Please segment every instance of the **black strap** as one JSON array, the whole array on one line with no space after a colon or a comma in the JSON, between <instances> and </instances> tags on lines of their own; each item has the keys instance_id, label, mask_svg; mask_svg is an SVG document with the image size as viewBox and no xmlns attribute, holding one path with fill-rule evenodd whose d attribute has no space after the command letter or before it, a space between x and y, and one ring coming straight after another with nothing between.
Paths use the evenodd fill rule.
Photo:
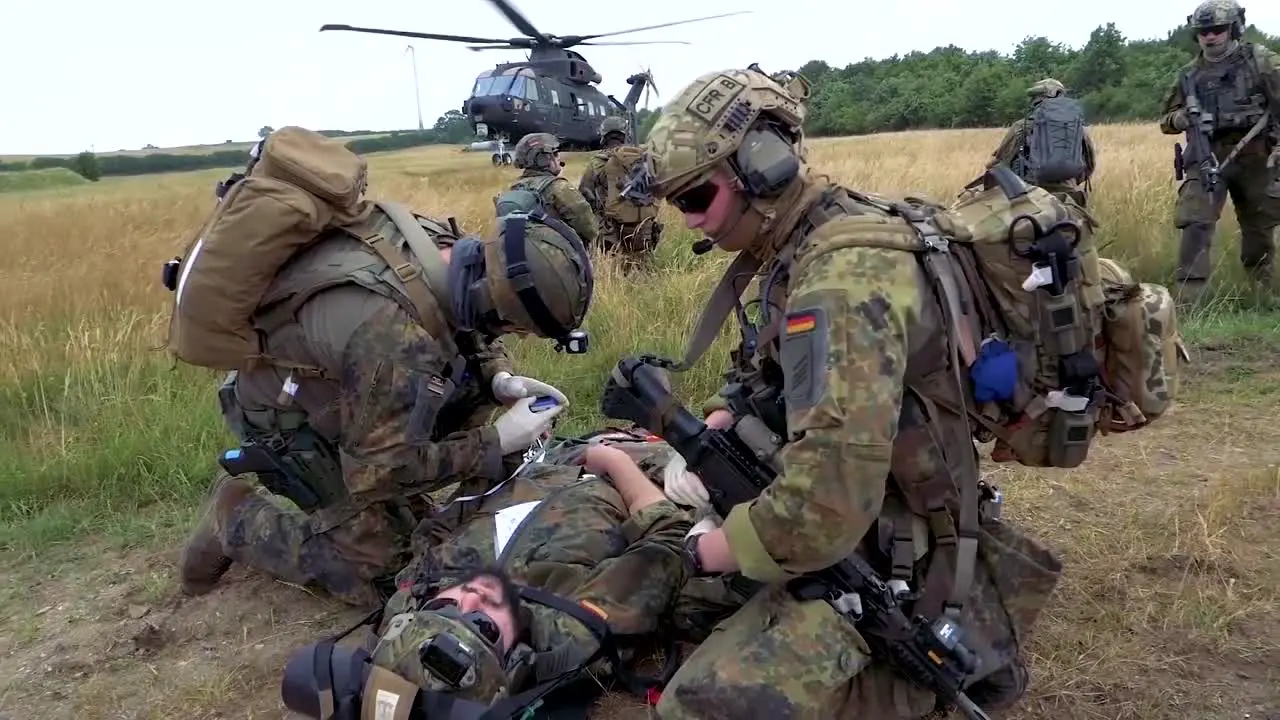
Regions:
<instances>
[{"instance_id":1,"label":"black strap","mask_svg":"<svg viewBox=\"0 0 1280 720\"><path fill-rule=\"evenodd\" d=\"M546 337L557 339L563 336L571 329L560 325L541 298L529 269L525 243L527 221L531 219L549 227L566 239L586 266L581 278L586 283L586 297L592 296L594 280L585 247L575 231L564 222L539 210L535 210L527 215L513 215L504 221L508 227L504 228L503 237L506 260L506 278L516 290L517 296L538 328Z\"/></svg>"},{"instance_id":2,"label":"black strap","mask_svg":"<svg viewBox=\"0 0 1280 720\"><path fill-rule=\"evenodd\" d=\"M506 257L506 276L517 296L535 324L545 337L557 338L563 335L565 330L555 319L537 291L536 285L531 275L525 250L526 220L524 216L517 215L506 220L507 225L503 234Z\"/></svg>"}]
</instances>

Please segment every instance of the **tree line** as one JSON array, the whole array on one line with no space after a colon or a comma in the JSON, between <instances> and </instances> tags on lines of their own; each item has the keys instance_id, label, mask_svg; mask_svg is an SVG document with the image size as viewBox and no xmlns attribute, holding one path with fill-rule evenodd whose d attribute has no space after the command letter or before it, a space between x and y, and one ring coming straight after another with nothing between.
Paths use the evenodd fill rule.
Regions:
<instances>
[{"instance_id":1,"label":"tree line","mask_svg":"<svg viewBox=\"0 0 1280 720\"><path fill-rule=\"evenodd\" d=\"M249 158L247 149L178 154L157 152L140 155L99 155L86 151L71 157L40 156L24 162L0 162L0 172L9 171L37 170L58 167L69 169L93 181L105 176L123 176L244 166ZM439 118L434 127L423 130L397 130L375 135L376 131L323 130L319 133L334 138L369 135L373 137L357 137L345 143L346 147L359 154L388 151L433 144L457 144L471 139L472 131L459 111L452 110ZM258 131L258 137L265 137L273 128L265 126Z\"/></svg>"},{"instance_id":2,"label":"tree line","mask_svg":"<svg viewBox=\"0 0 1280 720\"><path fill-rule=\"evenodd\" d=\"M1073 49L1040 36L1024 38L1009 56L992 51L966 51L953 45L880 60L867 60L838 69L816 59L798 69L813 84L806 130L811 136L839 136L914 129L990 127L1008 125L1029 111L1027 88L1042 78L1053 77L1064 83L1070 95L1080 99L1091 123L1156 120L1180 67L1192 59L1198 49L1192 33L1185 27L1170 31L1163 40L1127 40L1111 22L1096 28L1083 48ZM1250 24L1244 37L1280 52L1280 37L1267 35Z\"/></svg>"},{"instance_id":3,"label":"tree line","mask_svg":"<svg viewBox=\"0 0 1280 720\"><path fill-rule=\"evenodd\" d=\"M812 60L798 69L813 84L805 130L813 137L854 135L916 129L991 127L1007 125L1028 112L1027 88L1044 77L1054 77L1066 84L1069 94L1082 100L1090 123L1156 120L1178 69L1198 52L1194 37L1185 26L1168 32L1163 39L1128 40L1110 23L1095 28L1085 46L1075 49L1039 36L1025 38L1008 56L993 50L967 51L953 45L878 60L868 59L838 69L821 60ZM142 174L241 166L248 160L244 150L225 150L202 154L96 155L86 152L73 157L38 157L26 163L0 163L0 171L66 167L94 181L102 176ZM449 110L430 129L393 131L377 137L360 137L345 143L352 151L364 154L432 144L462 144L475 138L465 118L459 110ZM1267 35L1251 24L1244 37L1280 52L1280 36ZM639 137L643 140L657 117L659 110L638 110ZM321 132L332 137L373 134L369 131L330 131Z\"/></svg>"}]
</instances>

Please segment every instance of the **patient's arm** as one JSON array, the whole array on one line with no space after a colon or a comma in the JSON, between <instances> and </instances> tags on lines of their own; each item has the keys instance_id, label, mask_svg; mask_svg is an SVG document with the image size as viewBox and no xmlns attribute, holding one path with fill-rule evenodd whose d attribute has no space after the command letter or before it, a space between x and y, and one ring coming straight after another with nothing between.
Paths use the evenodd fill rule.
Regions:
<instances>
[{"instance_id":1,"label":"patient's arm","mask_svg":"<svg viewBox=\"0 0 1280 720\"><path fill-rule=\"evenodd\" d=\"M664 499L661 489L654 485L629 455L619 449L601 444L587 448L584 465L589 472L608 477L621 495L630 514L634 514L646 507Z\"/></svg>"}]
</instances>

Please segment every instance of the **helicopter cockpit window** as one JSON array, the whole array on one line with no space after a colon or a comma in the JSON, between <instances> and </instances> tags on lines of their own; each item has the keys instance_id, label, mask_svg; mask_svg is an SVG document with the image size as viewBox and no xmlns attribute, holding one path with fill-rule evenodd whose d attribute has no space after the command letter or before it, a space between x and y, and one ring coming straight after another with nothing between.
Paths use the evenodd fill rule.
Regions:
<instances>
[{"instance_id":1,"label":"helicopter cockpit window","mask_svg":"<svg viewBox=\"0 0 1280 720\"><path fill-rule=\"evenodd\" d=\"M504 94L510 95L514 97L525 97L526 77L520 76L514 78L509 89Z\"/></svg>"},{"instance_id":2,"label":"helicopter cockpit window","mask_svg":"<svg viewBox=\"0 0 1280 720\"><path fill-rule=\"evenodd\" d=\"M523 95L525 98L534 102L538 102L539 98L538 87L535 81L531 79L527 79L524 84L524 90Z\"/></svg>"},{"instance_id":3,"label":"helicopter cockpit window","mask_svg":"<svg viewBox=\"0 0 1280 720\"><path fill-rule=\"evenodd\" d=\"M481 97L494 94L493 89L496 83L505 82L507 78L497 78L491 77L486 74L478 77L473 88L472 95L475 97Z\"/></svg>"}]
</instances>

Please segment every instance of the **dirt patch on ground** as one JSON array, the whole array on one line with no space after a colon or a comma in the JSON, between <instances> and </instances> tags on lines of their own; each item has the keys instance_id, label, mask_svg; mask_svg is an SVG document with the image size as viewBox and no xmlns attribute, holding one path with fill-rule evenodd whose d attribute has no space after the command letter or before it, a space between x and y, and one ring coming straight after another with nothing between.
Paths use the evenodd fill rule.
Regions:
<instances>
[{"instance_id":1,"label":"dirt patch on ground","mask_svg":"<svg viewBox=\"0 0 1280 720\"><path fill-rule=\"evenodd\" d=\"M1273 343L1243 346L1209 345L1195 349L1197 364L1184 375L1183 403L1158 425L1141 433L1104 439L1084 469L1036 473L1013 466L987 466L991 478L1007 490L1009 516L1060 551L1067 571L1055 604L1046 610L1031 649L1034 685L1011 719L1139 719L1206 718L1280 720L1280 429L1275 410L1280 384ZM190 600L176 593L176 550L107 552L86 546L55 560L7 564L7 587L0 594L0 718L97 719L206 718L285 718L278 692L281 671L291 651L359 620L361 611L234 567L216 592ZM613 695L602 700L593 717L627 719L653 716L640 698Z\"/></svg>"}]
</instances>

